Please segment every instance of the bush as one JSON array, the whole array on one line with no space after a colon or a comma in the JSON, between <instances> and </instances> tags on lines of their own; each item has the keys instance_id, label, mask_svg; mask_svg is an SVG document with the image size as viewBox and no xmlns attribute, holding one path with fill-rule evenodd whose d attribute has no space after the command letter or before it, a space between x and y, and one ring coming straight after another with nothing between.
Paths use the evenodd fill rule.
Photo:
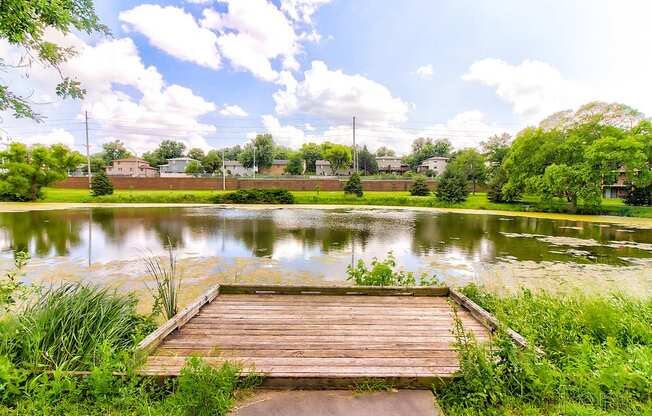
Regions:
<instances>
[{"instance_id":1,"label":"bush","mask_svg":"<svg viewBox=\"0 0 652 416\"><path fill-rule=\"evenodd\" d=\"M93 196L98 196L109 195L113 194L114 189L112 184L106 172L102 170L91 178L91 192Z\"/></svg>"},{"instance_id":2,"label":"bush","mask_svg":"<svg viewBox=\"0 0 652 416\"><path fill-rule=\"evenodd\" d=\"M363 197L363 191L359 173L353 173L350 177L346 184L345 183L344 190L345 194L354 194L358 197Z\"/></svg>"},{"instance_id":3,"label":"bush","mask_svg":"<svg viewBox=\"0 0 652 416\"><path fill-rule=\"evenodd\" d=\"M409 190L411 195L416 196L426 196L430 194L430 190L427 185L425 178L421 176L416 176L414 181Z\"/></svg>"},{"instance_id":4,"label":"bush","mask_svg":"<svg viewBox=\"0 0 652 416\"><path fill-rule=\"evenodd\" d=\"M417 282L413 272L408 272L401 270L395 270L396 266L396 259L390 250L385 260L381 261L376 258L372 258L371 268L368 268L363 260L359 260L355 267L347 265L347 280L352 280L356 286L414 286ZM425 272L419 279L420 286L437 286L442 285L435 276L429 278Z\"/></svg>"},{"instance_id":5,"label":"bush","mask_svg":"<svg viewBox=\"0 0 652 416\"><path fill-rule=\"evenodd\" d=\"M240 190L222 195L217 195L214 199L214 203L254 204L293 204L295 201L294 195L285 189L240 189Z\"/></svg>"},{"instance_id":6,"label":"bush","mask_svg":"<svg viewBox=\"0 0 652 416\"><path fill-rule=\"evenodd\" d=\"M436 191L436 195L437 199L448 203L457 203L465 201L469 193L467 181L465 175L460 172L456 172L450 169L446 169L442 176L439 179Z\"/></svg>"},{"instance_id":7,"label":"bush","mask_svg":"<svg viewBox=\"0 0 652 416\"><path fill-rule=\"evenodd\" d=\"M498 203L503 202L508 202L506 196L503 192L503 187L507 182L507 178L505 172L501 169L487 182L487 197L489 201Z\"/></svg>"},{"instance_id":8,"label":"bush","mask_svg":"<svg viewBox=\"0 0 652 416\"><path fill-rule=\"evenodd\" d=\"M638 206L652 205L652 185L649 185L645 187L641 187L631 186L628 190L628 192L624 200L625 204L629 205Z\"/></svg>"}]
</instances>

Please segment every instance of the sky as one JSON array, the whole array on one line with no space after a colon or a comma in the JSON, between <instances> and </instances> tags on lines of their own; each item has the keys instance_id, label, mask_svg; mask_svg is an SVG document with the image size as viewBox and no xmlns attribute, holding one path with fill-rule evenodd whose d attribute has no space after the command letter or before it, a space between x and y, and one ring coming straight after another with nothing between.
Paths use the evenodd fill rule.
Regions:
<instances>
[{"instance_id":1,"label":"sky","mask_svg":"<svg viewBox=\"0 0 652 416\"><path fill-rule=\"evenodd\" d=\"M84 114L88 114L91 152L101 151L101 143L120 138L132 152L142 153L166 139L182 140L189 147L209 149L245 143L258 133L271 133L278 144L297 148L308 142L352 143L352 119L356 117L356 141L372 150L385 145L402 154L409 152L412 141L418 137L448 138L455 148L476 147L490 135L506 132L513 134L555 112L570 109L595 100L624 103L652 115L652 55L649 48L652 43L652 0L542 0L535 2L509 0L253 0L95 0L99 19L111 29L111 37L47 31L47 39L75 48L77 54L60 68L65 75L77 78L88 92L83 100L60 100L54 93L59 74L34 62L29 68L0 74L0 82L31 98L35 110L46 117L43 123L15 119L8 113L0 113L1 139L48 144L60 142L85 152ZM0 57L6 63L18 63L23 53L0 39Z\"/></svg>"}]
</instances>

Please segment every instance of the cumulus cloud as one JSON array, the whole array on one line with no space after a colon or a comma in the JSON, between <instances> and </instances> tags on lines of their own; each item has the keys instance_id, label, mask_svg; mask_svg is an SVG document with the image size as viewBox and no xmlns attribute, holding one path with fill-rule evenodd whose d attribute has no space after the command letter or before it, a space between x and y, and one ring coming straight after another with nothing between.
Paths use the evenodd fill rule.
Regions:
<instances>
[{"instance_id":1,"label":"cumulus cloud","mask_svg":"<svg viewBox=\"0 0 652 416\"><path fill-rule=\"evenodd\" d=\"M362 124L369 123L393 123L405 121L409 106L401 99L393 96L385 86L361 75L348 75L339 70L329 70L325 63L321 61L313 61L310 69L304 72L304 81L298 82L288 73L282 74L281 81L286 87L273 94L276 105L276 112L280 115L289 115L297 113L302 113L322 117L337 122L349 121L352 116L357 116Z\"/></svg>"},{"instance_id":2,"label":"cumulus cloud","mask_svg":"<svg viewBox=\"0 0 652 416\"><path fill-rule=\"evenodd\" d=\"M318 8L330 2L332 0L281 0L281 8L291 19L309 24L312 24L312 15L316 12Z\"/></svg>"},{"instance_id":3,"label":"cumulus cloud","mask_svg":"<svg viewBox=\"0 0 652 416\"><path fill-rule=\"evenodd\" d=\"M433 64L429 64L427 65L421 66L417 68L416 73L419 77L426 79L431 79L434 74Z\"/></svg>"},{"instance_id":4,"label":"cumulus cloud","mask_svg":"<svg viewBox=\"0 0 652 416\"><path fill-rule=\"evenodd\" d=\"M244 117L248 116L248 113L239 106L235 105L225 105L219 112L221 115L225 116L240 117Z\"/></svg>"},{"instance_id":5,"label":"cumulus cloud","mask_svg":"<svg viewBox=\"0 0 652 416\"><path fill-rule=\"evenodd\" d=\"M152 45L181 60L192 62L213 69L220 69L220 55L217 48L217 34L199 25L192 15L177 7L171 6L162 7L158 5L144 4L120 13L119 18L124 23L127 30L133 30L141 33L146 36Z\"/></svg>"},{"instance_id":6,"label":"cumulus cloud","mask_svg":"<svg viewBox=\"0 0 652 416\"><path fill-rule=\"evenodd\" d=\"M63 144L74 150L74 136L69 132L61 128L54 128L49 131L38 134L21 136L19 140L22 143L29 145L39 144L44 145ZM7 141L11 141L10 137Z\"/></svg>"},{"instance_id":7,"label":"cumulus cloud","mask_svg":"<svg viewBox=\"0 0 652 416\"><path fill-rule=\"evenodd\" d=\"M516 66L499 59L487 58L473 63L466 74L462 78L467 81L476 81L495 88L497 96L511 104L514 112L530 121L537 121L554 112L565 109L575 107L590 100L592 96L586 87L577 82L565 79L557 69L545 62L533 60L525 60Z\"/></svg>"}]
</instances>

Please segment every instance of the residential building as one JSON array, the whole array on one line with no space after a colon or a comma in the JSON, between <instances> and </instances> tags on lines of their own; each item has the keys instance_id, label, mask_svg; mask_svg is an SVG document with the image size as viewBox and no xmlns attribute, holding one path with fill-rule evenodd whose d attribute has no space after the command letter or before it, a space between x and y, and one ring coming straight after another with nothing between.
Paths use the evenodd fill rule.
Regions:
<instances>
[{"instance_id":1,"label":"residential building","mask_svg":"<svg viewBox=\"0 0 652 416\"><path fill-rule=\"evenodd\" d=\"M434 156L423 161L418 167L417 171L424 174L429 171L431 171L437 176L443 173L445 170L450 158L438 156Z\"/></svg>"},{"instance_id":2,"label":"residential building","mask_svg":"<svg viewBox=\"0 0 652 416\"><path fill-rule=\"evenodd\" d=\"M615 182L608 184L603 184L602 189L603 197L608 199L619 198L624 198L627 194L630 185L628 181L625 168L621 167L617 172L617 176Z\"/></svg>"},{"instance_id":3,"label":"residential building","mask_svg":"<svg viewBox=\"0 0 652 416\"><path fill-rule=\"evenodd\" d=\"M253 169L244 167L239 161L235 160L224 160L224 167L227 176L253 176Z\"/></svg>"},{"instance_id":4,"label":"residential building","mask_svg":"<svg viewBox=\"0 0 652 416\"><path fill-rule=\"evenodd\" d=\"M401 174L409 170L409 165L403 163L401 157L393 156L382 156L375 158L378 165L378 169L379 173L388 173Z\"/></svg>"},{"instance_id":5,"label":"residential building","mask_svg":"<svg viewBox=\"0 0 652 416\"><path fill-rule=\"evenodd\" d=\"M107 175L112 176L148 177L156 177L159 173L157 169L150 166L148 162L141 158L135 157L129 157L127 158L114 160L106 169Z\"/></svg>"},{"instance_id":6,"label":"residential building","mask_svg":"<svg viewBox=\"0 0 652 416\"><path fill-rule=\"evenodd\" d=\"M186 173L186 167L192 162L197 160L187 157L181 157L177 158L167 159L167 163L159 166L160 174L161 177L188 177L193 176Z\"/></svg>"},{"instance_id":7,"label":"residential building","mask_svg":"<svg viewBox=\"0 0 652 416\"><path fill-rule=\"evenodd\" d=\"M259 170L260 174L264 175L275 176L280 176L285 174L285 171L288 164L288 160L273 160L271 165L269 167L261 168Z\"/></svg>"},{"instance_id":8,"label":"residential building","mask_svg":"<svg viewBox=\"0 0 652 416\"><path fill-rule=\"evenodd\" d=\"M352 174L353 169L350 165L340 169L336 172L333 172L331 166L330 162L326 160L316 160L316 176L347 176Z\"/></svg>"}]
</instances>

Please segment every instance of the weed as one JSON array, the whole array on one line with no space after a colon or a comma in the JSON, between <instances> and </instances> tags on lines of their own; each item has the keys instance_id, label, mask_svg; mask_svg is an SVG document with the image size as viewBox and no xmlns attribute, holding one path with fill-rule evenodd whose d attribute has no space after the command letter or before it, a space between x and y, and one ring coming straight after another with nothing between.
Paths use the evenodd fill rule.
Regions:
<instances>
[{"instance_id":1,"label":"weed","mask_svg":"<svg viewBox=\"0 0 652 416\"><path fill-rule=\"evenodd\" d=\"M146 269L149 275L153 277L155 281L155 287L150 289L153 295L154 300L153 305L153 315L163 314L168 321L178 313L178 296L180 291L182 278L181 274L177 266L177 261L174 249L168 237L167 251L168 249L168 259L167 266L159 257L151 255L144 258Z\"/></svg>"}]
</instances>

